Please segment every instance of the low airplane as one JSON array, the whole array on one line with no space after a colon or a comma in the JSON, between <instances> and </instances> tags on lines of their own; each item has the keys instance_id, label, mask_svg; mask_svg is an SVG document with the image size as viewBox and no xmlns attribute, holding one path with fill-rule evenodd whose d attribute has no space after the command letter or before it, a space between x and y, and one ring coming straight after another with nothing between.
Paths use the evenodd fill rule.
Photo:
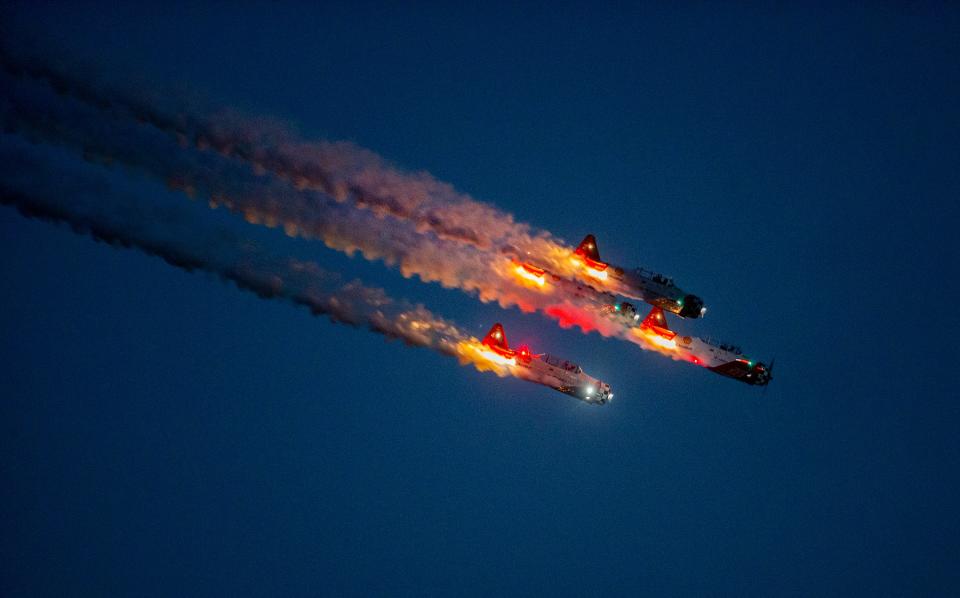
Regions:
<instances>
[{"instance_id":1,"label":"low airplane","mask_svg":"<svg viewBox=\"0 0 960 598\"><path fill-rule=\"evenodd\" d=\"M592 404L605 404L614 398L609 385L588 375L576 364L549 354L533 354L525 344L515 349L510 349L502 325L496 322L482 341L482 345L492 353L496 360L512 367L517 375L527 380L543 384L563 393Z\"/></svg>"},{"instance_id":2,"label":"low airplane","mask_svg":"<svg viewBox=\"0 0 960 598\"><path fill-rule=\"evenodd\" d=\"M760 361L755 361L744 355L738 346L720 343L704 338L681 335L670 329L662 309L654 307L642 321L633 304L623 302L615 305L611 311L629 325L634 327L643 338L658 347L674 354L683 359L711 370L721 375L752 385L764 386L772 380L773 362L768 366Z\"/></svg>"}]
</instances>

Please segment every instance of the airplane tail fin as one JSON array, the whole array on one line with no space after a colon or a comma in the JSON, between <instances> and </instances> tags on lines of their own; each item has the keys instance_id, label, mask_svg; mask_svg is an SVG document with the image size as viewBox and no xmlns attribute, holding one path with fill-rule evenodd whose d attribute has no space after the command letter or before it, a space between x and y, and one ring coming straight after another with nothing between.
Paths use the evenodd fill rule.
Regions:
<instances>
[{"instance_id":1,"label":"airplane tail fin","mask_svg":"<svg viewBox=\"0 0 960 598\"><path fill-rule=\"evenodd\" d=\"M500 323L496 323L487 334L482 341L482 344L494 348L508 351L509 347L507 341L502 325Z\"/></svg>"},{"instance_id":2,"label":"airplane tail fin","mask_svg":"<svg viewBox=\"0 0 960 598\"><path fill-rule=\"evenodd\" d=\"M653 307L647 317L643 320L642 325L644 327L659 328L665 330L670 330L667 320L662 309L658 307Z\"/></svg>"},{"instance_id":3,"label":"airplane tail fin","mask_svg":"<svg viewBox=\"0 0 960 598\"><path fill-rule=\"evenodd\" d=\"M588 258L596 263L601 261L598 248L595 237L591 234L587 234L581 242L573 254Z\"/></svg>"}]
</instances>

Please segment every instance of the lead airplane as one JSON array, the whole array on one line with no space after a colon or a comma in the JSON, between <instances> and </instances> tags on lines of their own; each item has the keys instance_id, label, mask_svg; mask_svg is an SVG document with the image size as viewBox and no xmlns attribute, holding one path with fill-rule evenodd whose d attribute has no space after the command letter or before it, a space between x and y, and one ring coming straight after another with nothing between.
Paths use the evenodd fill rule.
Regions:
<instances>
[{"instance_id":1,"label":"lead airplane","mask_svg":"<svg viewBox=\"0 0 960 598\"><path fill-rule=\"evenodd\" d=\"M563 393L592 404L605 404L614 398L610 385L588 375L576 364L550 354L534 354L525 344L515 349L510 349L502 325L496 322L482 341L482 345L498 357L497 361L510 366L519 377L548 386Z\"/></svg>"},{"instance_id":2,"label":"lead airplane","mask_svg":"<svg viewBox=\"0 0 960 598\"><path fill-rule=\"evenodd\" d=\"M721 375L752 385L765 386L772 380L773 362L769 366L746 356L739 347L704 338L681 335L670 329L662 309L654 307L642 322L633 305L624 301L613 306L613 312L631 326L648 342L682 359L701 366Z\"/></svg>"}]
</instances>

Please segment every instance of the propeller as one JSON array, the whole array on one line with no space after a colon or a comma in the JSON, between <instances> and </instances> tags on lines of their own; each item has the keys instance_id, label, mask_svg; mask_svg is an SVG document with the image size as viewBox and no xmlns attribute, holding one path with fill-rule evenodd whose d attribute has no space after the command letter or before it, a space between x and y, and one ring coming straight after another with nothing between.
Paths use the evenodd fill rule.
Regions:
<instances>
[{"instance_id":1,"label":"propeller","mask_svg":"<svg viewBox=\"0 0 960 598\"><path fill-rule=\"evenodd\" d=\"M773 370L775 363L775 357L773 357L767 370L767 381L764 385L764 389L762 395L764 398L769 387L769 383L773 378Z\"/></svg>"}]
</instances>

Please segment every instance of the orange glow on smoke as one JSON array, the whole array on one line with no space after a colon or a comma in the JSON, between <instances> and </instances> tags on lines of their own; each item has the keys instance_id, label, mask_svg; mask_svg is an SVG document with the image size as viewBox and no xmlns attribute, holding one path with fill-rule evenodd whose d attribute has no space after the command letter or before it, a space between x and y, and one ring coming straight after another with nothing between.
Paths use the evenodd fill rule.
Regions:
<instances>
[{"instance_id":1,"label":"orange glow on smoke","mask_svg":"<svg viewBox=\"0 0 960 598\"><path fill-rule=\"evenodd\" d=\"M571 257L571 261L578 267L582 267L587 275L597 280L604 281L608 279L608 274L606 271L609 265L604 263L595 261L583 256L575 255Z\"/></svg>"},{"instance_id":2,"label":"orange glow on smoke","mask_svg":"<svg viewBox=\"0 0 960 598\"><path fill-rule=\"evenodd\" d=\"M545 271L534 267L524 263L516 264L514 272L526 281L530 282L538 286L542 287L546 284Z\"/></svg>"},{"instance_id":3,"label":"orange glow on smoke","mask_svg":"<svg viewBox=\"0 0 960 598\"><path fill-rule=\"evenodd\" d=\"M675 340L665 338L661 336L653 334L646 334L647 338L653 343L661 347L671 351L676 349L677 347Z\"/></svg>"},{"instance_id":4,"label":"orange glow on smoke","mask_svg":"<svg viewBox=\"0 0 960 598\"><path fill-rule=\"evenodd\" d=\"M485 347L477 349L477 353L487 360L493 363L505 366L511 366L516 365L515 357L508 357L500 354Z\"/></svg>"},{"instance_id":5,"label":"orange glow on smoke","mask_svg":"<svg viewBox=\"0 0 960 598\"><path fill-rule=\"evenodd\" d=\"M479 371L490 371L501 377L516 375L517 367L516 361L513 357L499 354L475 339L467 341L462 341L457 344L457 353L461 364L471 364Z\"/></svg>"},{"instance_id":6,"label":"orange glow on smoke","mask_svg":"<svg viewBox=\"0 0 960 598\"><path fill-rule=\"evenodd\" d=\"M608 276L606 270L598 270L592 267L588 266L587 265L586 270L587 274L597 279L602 280L606 280Z\"/></svg>"}]
</instances>

